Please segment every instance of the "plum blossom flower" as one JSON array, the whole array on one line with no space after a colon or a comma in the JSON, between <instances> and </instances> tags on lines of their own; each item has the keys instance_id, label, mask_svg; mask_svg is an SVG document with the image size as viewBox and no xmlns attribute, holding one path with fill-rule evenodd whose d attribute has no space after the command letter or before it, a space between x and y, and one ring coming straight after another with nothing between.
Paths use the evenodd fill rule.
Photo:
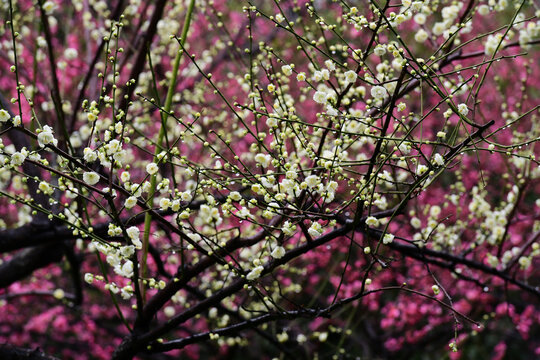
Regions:
<instances>
[{"instance_id":1,"label":"plum blossom flower","mask_svg":"<svg viewBox=\"0 0 540 360\"><path fill-rule=\"evenodd\" d=\"M142 249L142 243L139 238L140 236L140 232L139 228L135 226L132 226L125 230L134 246L138 249Z\"/></svg>"},{"instance_id":2,"label":"plum blossom flower","mask_svg":"<svg viewBox=\"0 0 540 360\"><path fill-rule=\"evenodd\" d=\"M386 52L386 47L383 45L380 44L375 47L374 52L377 56L383 56Z\"/></svg>"},{"instance_id":3,"label":"plum blossom flower","mask_svg":"<svg viewBox=\"0 0 540 360\"><path fill-rule=\"evenodd\" d=\"M152 175L156 174L159 168L158 167L156 163L152 162L146 165L146 170L148 174Z\"/></svg>"},{"instance_id":4,"label":"plum blossom flower","mask_svg":"<svg viewBox=\"0 0 540 360\"><path fill-rule=\"evenodd\" d=\"M41 131L37 136L38 143L40 147L44 147L49 144L54 144L52 145L56 146L58 141L54 137L53 133L53 129L49 126L45 125Z\"/></svg>"},{"instance_id":5,"label":"plum blossom flower","mask_svg":"<svg viewBox=\"0 0 540 360\"><path fill-rule=\"evenodd\" d=\"M503 46L504 42L502 42L503 35L501 34L496 34L494 35L489 35L486 42L485 47L485 54L489 56L490 56L494 55L498 47L499 49Z\"/></svg>"},{"instance_id":6,"label":"plum blossom flower","mask_svg":"<svg viewBox=\"0 0 540 360\"><path fill-rule=\"evenodd\" d=\"M438 153L434 155L433 161L436 165L443 166L444 164L444 159L442 155Z\"/></svg>"},{"instance_id":7,"label":"plum blossom flower","mask_svg":"<svg viewBox=\"0 0 540 360\"><path fill-rule=\"evenodd\" d=\"M8 121L11 117L9 113L5 110L4 109L0 109L0 122L4 123Z\"/></svg>"},{"instance_id":8,"label":"plum blossom flower","mask_svg":"<svg viewBox=\"0 0 540 360\"><path fill-rule=\"evenodd\" d=\"M159 203L161 211L162 210L166 210L171 206L171 202L169 198L161 198Z\"/></svg>"},{"instance_id":9,"label":"plum blossom flower","mask_svg":"<svg viewBox=\"0 0 540 360\"><path fill-rule=\"evenodd\" d=\"M264 269L264 267L259 265L254 268L246 275L246 279L250 281L252 281L260 277L262 272Z\"/></svg>"},{"instance_id":10,"label":"plum blossom flower","mask_svg":"<svg viewBox=\"0 0 540 360\"><path fill-rule=\"evenodd\" d=\"M271 156L270 154L266 154L258 153L259 154L255 155L255 161L260 164L264 167L268 167L269 164L271 160Z\"/></svg>"},{"instance_id":11,"label":"plum blossom flower","mask_svg":"<svg viewBox=\"0 0 540 360\"><path fill-rule=\"evenodd\" d=\"M426 20L426 15L423 13L419 13L415 15L413 19L417 24L421 25L425 24Z\"/></svg>"},{"instance_id":12,"label":"plum blossom flower","mask_svg":"<svg viewBox=\"0 0 540 360\"><path fill-rule=\"evenodd\" d=\"M424 174L428 169L428 167L422 164L417 165L416 174L420 176Z\"/></svg>"},{"instance_id":13,"label":"plum blossom flower","mask_svg":"<svg viewBox=\"0 0 540 360\"><path fill-rule=\"evenodd\" d=\"M316 91L313 97L313 100L318 103L321 104L326 104L327 100L327 95L325 92L321 91Z\"/></svg>"},{"instance_id":14,"label":"plum blossom flower","mask_svg":"<svg viewBox=\"0 0 540 360\"><path fill-rule=\"evenodd\" d=\"M394 235L392 234L388 234L388 233L384 235L383 240L382 239L384 245L392 243L394 239Z\"/></svg>"},{"instance_id":15,"label":"plum blossom flower","mask_svg":"<svg viewBox=\"0 0 540 360\"><path fill-rule=\"evenodd\" d=\"M283 224L282 229L283 233L288 236L293 236L296 231L296 225L292 224L288 221L285 221Z\"/></svg>"},{"instance_id":16,"label":"plum blossom flower","mask_svg":"<svg viewBox=\"0 0 540 360\"><path fill-rule=\"evenodd\" d=\"M99 175L95 172L91 171L93 172L84 172L83 175L83 181L91 186L97 184L99 181Z\"/></svg>"},{"instance_id":17,"label":"plum blossom flower","mask_svg":"<svg viewBox=\"0 0 540 360\"><path fill-rule=\"evenodd\" d=\"M305 181L308 187L313 188L317 186L318 185L320 181L318 176L314 175L309 175L311 176L306 177Z\"/></svg>"},{"instance_id":18,"label":"plum blossom flower","mask_svg":"<svg viewBox=\"0 0 540 360\"><path fill-rule=\"evenodd\" d=\"M135 196L131 196L127 198L124 203L125 208L130 209L134 207L137 203L137 200Z\"/></svg>"},{"instance_id":19,"label":"plum blossom flower","mask_svg":"<svg viewBox=\"0 0 540 360\"><path fill-rule=\"evenodd\" d=\"M428 38L429 36L427 32L423 29L419 29L416 33L414 37L414 38L417 42L421 43L425 42Z\"/></svg>"},{"instance_id":20,"label":"plum blossom flower","mask_svg":"<svg viewBox=\"0 0 540 360\"><path fill-rule=\"evenodd\" d=\"M467 115L469 111L467 105L463 103L462 103L458 105L458 110L461 115L465 116Z\"/></svg>"},{"instance_id":21,"label":"plum blossom flower","mask_svg":"<svg viewBox=\"0 0 540 360\"><path fill-rule=\"evenodd\" d=\"M310 235L313 237L319 237L323 232L322 226L321 224L317 222L313 222L313 223L309 229L308 230L309 235Z\"/></svg>"},{"instance_id":22,"label":"plum blossom flower","mask_svg":"<svg viewBox=\"0 0 540 360\"><path fill-rule=\"evenodd\" d=\"M129 260L128 260L121 266L116 266L114 269L117 274L126 278L130 278L132 277L134 273L133 268L133 262Z\"/></svg>"},{"instance_id":23,"label":"plum blossom flower","mask_svg":"<svg viewBox=\"0 0 540 360\"><path fill-rule=\"evenodd\" d=\"M43 5L42 7L46 14L49 15L56 9L57 5L52 1L46 1Z\"/></svg>"},{"instance_id":24,"label":"plum blossom flower","mask_svg":"<svg viewBox=\"0 0 540 360\"><path fill-rule=\"evenodd\" d=\"M350 71L345 72L345 81L349 84L350 84L354 83L357 79L357 73L352 70L348 70Z\"/></svg>"},{"instance_id":25,"label":"plum blossom flower","mask_svg":"<svg viewBox=\"0 0 540 360\"><path fill-rule=\"evenodd\" d=\"M133 295L133 290L131 286L132 285L127 285L121 289L121 295L124 300L126 300L130 299Z\"/></svg>"},{"instance_id":26,"label":"plum blossom flower","mask_svg":"<svg viewBox=\"0 0 540 360\"><path fill-rule=\"evenodd\" d=\"M86 147L83 151L83 158L86 162L90 163L95 161L96 160L98 156L97 153L90 148L88 147Z\"/></svg>"},{"instance_id":27,"label":"plum blossom flower","mask_svg":"<svg viewBox=\"0 0 540 360\"><path fill-rule=\"evenodd\" d=\"M278 246L271 252L271 256L276 259L278 259L282 258L285 254L285 250L282 246Z\"/></svg>"},{"instance_id":28,"label":"plum blossom flower","mask_svg":"<svg viewBox=\"0 0 540 360\"><path fill-rule=\"evenodd\" d=\"M54 192L54 188L44 181L43 181L41 182L40 182L38 187L40 191L41 191L45 194L49 195L53 193Z\"/></svg>"},{"instance_id":29,"label":"plum blossom flower","mask_svg":"<svg viewBox=\"0 0 540 360\"><path fill-rule=\"evenodd\" d=\"M387 95L387 93L386 89L382 86L377 85L377 86L372 87L371 92L371 96L376 99L380 100L384 99Z\"/></svg>"},{"instance_id":30,"label":"plum blossom flower","mask_svg":"<svg viewBox=\"0 0 540 360\"><path fill-rule=\"evenodd\" d=\"M22 150L20 152L16 152L11 155L11 159L10 164L14 166L18 166L23 164L22 163L26 160L27 154L27 152Z\"/></svg>"},{"instance_id":31,"label":"plum blossom flower","mask_svg":"<svg viewBox=\"0 0 540 360\"><path fill-rule=\"evenodd\" d=\"M243 198L242 197L240 193L236 191L232 191L229 195L229 198L233 201L239 201Z\"/></svg>"},{"instance_id":32,"label":"plum blossom flower","mask_svg":"<svg viewBox=\"0 0 540 360\"><path fill-rule=\"evenodd\" d=\"M84 277L84 281L89 284L92 284L94 280L94 275L90 273L85 273Z\"/></svg>"},{"instance_id":33,"label":"plum blossom flower","mask_svg":"<svg viewBox=\"0 0 540 360\"><path fill-rule=\"evenodd\" d=\"M292 74L292 67L289 65L283 65L281 69L284 75L289 76Z\"/></svg>"},{"instance_id":34,"label":"plum blossom flower","mask_svg":"<svg viewBox=\"0 0 540 360\"><path fill-rule=\"evenodd\" d=\"M366 225L371 226L378 226L379 224L379 220L373 216L369 216L365 221Z\"/></svg>"}]
</instances>

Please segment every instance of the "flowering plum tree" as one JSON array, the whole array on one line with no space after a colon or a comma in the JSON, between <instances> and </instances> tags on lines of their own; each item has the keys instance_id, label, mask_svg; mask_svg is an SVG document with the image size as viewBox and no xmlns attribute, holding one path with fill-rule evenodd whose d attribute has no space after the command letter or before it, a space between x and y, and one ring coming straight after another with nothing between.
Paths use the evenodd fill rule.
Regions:
<instances>
[{"instance_id":1,"label":"flowering plum tree","mask_svg":"<svg viewBox=\"0 0 540 360\"><path fill-rule=\"evenodd\" d=\"M540 37L540 3L530 0L366 0L362 1L80 0L2 0L0 122L0 358L68 359L279 358L430 358L435 357L467 358L540 357L540 199L539 135L540 65L536 48Z\"/></svg>"}]
</instances>

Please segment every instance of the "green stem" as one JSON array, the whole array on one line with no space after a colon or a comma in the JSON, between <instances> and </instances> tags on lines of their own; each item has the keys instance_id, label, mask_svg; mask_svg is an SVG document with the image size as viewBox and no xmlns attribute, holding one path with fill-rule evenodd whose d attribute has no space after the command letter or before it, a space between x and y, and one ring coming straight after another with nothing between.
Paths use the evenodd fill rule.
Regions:
<instances>
[{"instance_id":1,"label":"green stem","mask_svg":"<svg viewBox=\"0 0 540 360\"><path fill-rule=\"evenodd\" d=\"M157 163L158 161L157 155L161 152L163 139L166 134L166 125L172 102L179 70L180 63L183 51L179 50L176 55L173 67L172 76L169 85L166 99L164 109L161 113L161 125L155 150L153 161ZM147 262L149 243L150 228L152 220L151 215L148 211L145 215L142 252L141 269L141 278L145 278L147 270ZM184 46L189 29L194 8L195 0L191 0L188 7L184 24L180 41L182 47ZM151 176L151 186L149 194L148 205L152 208L156 189L157 175L155 174ZM145 289L143 285L141 288L142 292L143 302L145 301Z\"/></svg>"}]
</instances>

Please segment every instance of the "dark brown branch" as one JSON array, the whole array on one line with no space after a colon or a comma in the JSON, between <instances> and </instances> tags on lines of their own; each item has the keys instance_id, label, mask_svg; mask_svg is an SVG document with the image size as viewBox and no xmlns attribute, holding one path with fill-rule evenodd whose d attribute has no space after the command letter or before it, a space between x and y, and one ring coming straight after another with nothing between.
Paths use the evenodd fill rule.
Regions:
<instances>
[{"instance_id":1,"label":"dark brown branch","mask_svg":"<svg viewBox=\"0 0 540 360\"><path fill-rule=\"evenodd\" d=\"M44 267L61 260L63 256L63 251L61 246L52 244L54 245L49 245L39 246L23 250L15 255L9 260L0 265L0 288L4 288L19 280L28 276L36 270Z\"/></svg>"},{"instance_id":2,"label":"dark brown branch","mask_svg":"<svg viewBox=\"0 0 540 360\"><path fill-rule=\"evenodd\" d=\"M135 82L126 88L122 97L119 109L126 109L128 104L132 97L134 91L139 79L139 77L144 68L147 52L157 30L157 25L163 14L167 0L158 0L155 5L155 9L146 32L131 72L129 78L134 80Z\"/></svg>"},{"instance_id":3,"label":"dark brown branch","mask_svg":"<svg viewBox=\"0 0 540 360\"><path fill-rule=\"evenodd\" d=\"M464 265L470 268L478 270L485 274L493 275L530 293L540 298L540 288L531 286L513 278L511 276L504 272L483 264L477 261L468 259L462 256L450 254L445 252L425 248L421 248L411 245L406 245L395 241L387 245L387 246L405 256L412 257L420 260L431 257L448 261L455 265L458 264ZM374 229L367 229L370 236L379 237L383 235L382 231Z\"/></svg>"},{"instance_id":4,"label":"dark brown branch","mask_svg":"<svg viewBox=\"0 0 540 360\"><path fill-rule=\"evenodd\" d=\"M13 346L11 345L5 344L0 346L0 358L3 360L59 360L58 358L48 355L42 352L39 348L33 349L27 349Z\"/></svg>"},{"instance_id":5,"label":"dark brown branch","mask_svg":"<svg viewBox=\"0 0 540 360\"><path fill-rule=\"evenodd\" d=\"M70 133L74 131L78 112L80 109L85 95L85 91L89 84L95 67L103 50L105 46L106 42L103 40L98 47L95 53L92 61L86 74L79 92L79 94L74 106L69 129L70 129ZM116 7L113 12L111 19L114 20L118 20L123 10L125 0L119 0Z\"/></svg>"}]
</instances>

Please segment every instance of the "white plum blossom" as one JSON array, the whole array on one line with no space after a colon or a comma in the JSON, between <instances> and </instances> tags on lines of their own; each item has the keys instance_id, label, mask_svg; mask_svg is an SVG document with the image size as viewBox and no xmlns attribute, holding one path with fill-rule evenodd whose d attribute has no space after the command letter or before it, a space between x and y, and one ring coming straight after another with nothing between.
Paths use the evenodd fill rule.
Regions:
<instances>
[{"instance_id":1,"label":"white plum blossom","mask_svg":"<svg viewBox=\"0 0 540 360\"><path fill-rule=\"evenodd\" d=\"M19 152L16 152L11 155L11 159L10 164L14 166L18 166L24 164L22 163L26 160L27 154L28 153L24 149Z\"/></svg>"},{"instance_id":2,"label":"white plum blossom","mask_svg":"<svg viewBox=\"0 0 540 360\"><path fill-rule=\"evenodd\" d=\"M388 205L386 198L384 196L380 198L380 199L373 201L373 205L377 206L379 209L383 210L387 209Z\"/></svg>"},{"instance_id":3,"label":"white plum blossom","mask_svg":"<svg viewBox=\"0 0 540 360\"><path fill-rule=\"evenodd\" d=\"M140 240L140 232L139 228L135 226L132 226L127 229L126 228L126 232L134 246L138 249L142 249L142 243Z\"/></svg>"},{"instance_id":4,"label":"white plum blossom","mask_svg":"<svg viewBox=\"0 0 540 360\"><path fill-rule=\"evenodd\" d=\"M433 34L437 36L441 35L445 31L447 27L445 24L445 22L436 22L433 26L432 30Z\"/></svg>"},{"instance_id":5,"label":"white plum blossom","mask_svg":"<svg viewBox=\"0 0 540 360\"><path fill-rule=\"evenodd\" d=\"M434 156L433 160L434 164L441 166L445 165L444 164L444 159L442 155L438 153L437 152Z\"/></svg>"},{"instance_id":6,"label":"white plum blossom","mask_svg":"<svg viewBox=\"0 0 540 360\"><path fill-rule=\"evenodd\" d=\"M54 188L44 181L43 181L41 182L40 182L38 187L41 192L48 195L52 194L54 192Z\"/></svg>"},{"instance_id":7,"label":"white plum blossom","mask_svg":"<svg viewBox=\"0 0 540 360\"><path fill-rule=\"evenodd\" d=\"M298 175L297 171L292 170L288 170L287 172L286 170L286 178L289 179L293 179L293 180L297 178L298 176Z\"/></svg>"},{"instance_id":8,"label":"white plum blossom","mask_svg":"<svg viewBox=\"0 0 540 360\"><path fill-rule=\"evenodd\" d=\"M211 207L205 204L200 206L200 217L207 223L214 223L214 221L216 225L220 225L222 221L222 219L219 212L219 209L215 207Z\"/></svg>"},{"instance_id":9,"label":"white plum blossom","mask_svg":"<svg viewBox=\"0 0 540 360\"><path fill-rule=\"evenodd\" d=\"M125 208L130 209L134 207L137 203L137 198L135 196L131 196L127 198L124 203Z\"/></svg>"},{"instance_id":10,"label":"white plum blossom","mask_svg":"<svg viewBox=\"0 0 540 360\"><path fill-rule=\"evenodd\" d=\"M84 281L89 284L92 284L94 280L94 275L90 273L85 273L84 277Z\"/></svg>"},{"instance_id":11,"label":"white plum blossom","mask_svg":"<svg viewBox=\"0 0 540 360\"><path fill-rule=\"evenodd\" d=\"M289 65L285 65L281 67L282 73L287 76L290 76L292 73L292 67Z\"/></svg>"},{"instance_id":12,"label":"white plum blossom","mask_svg":"<svg viewBox=\"0 0 540 360\"><path fill-rule=\"evenodd\" d=\"M271 128L274 128L278 126L278 119L275 118L277 117L271 116L270 115L266 121L267 126Z\"/></svg>"},{"instance_id":13,"label":"white plum blossom","mask_svg":"<svg viewBox=\"0 0 540 360\"><path fill-rule=\"evenodd\" d=\"M161 198L159 204L161 210L166 210L171 206L171 202L169 198Z\"/></svg>"},{"instance_id":14,"label":"white plum blossom","mask_svg":"<svg viewBox=\"0 0 540 360\"><path fill-rule=\"evenodd\" d=\"M387 244L392 243L394 239L394 235L392 234L387 234L389 233L385 234L382 241L383 241L383 244Z\"/></svg>"},{"instance_id":15,"label":"white plum blossom","mask_svg":"<svg viewBox=\"0 0 540 360\"><path fill-rule=\"evenodd\" d=\"M121 181L124 182L124 183L129 181L131 177L130 173L127 171L123 171L120 177Z\"/></svg>"},{"instance_id":16,"label":"white plum blossom","mask_svg":"<svg viewBox=\"0 0 540 360\"><path fill-rule=\"evenodd\" d=\"M97 153L90 148L88 147L86 147L83 151L83 158L86 162L90 163L95 161L96 160L98 156Z\"/></svg>"},{"instance_id":17,"label":"white plum blossom","mask_svg":"<svg viewBox=\"0 0 540 360\"><path fill-rule=\"evenodd\" d=\"M130 257L134 254L135 250L135 247L132 245L126 245L128 246L123 246L119 249L119 253L125 258L129 258Z\"/></svg>"},{"instance_id":18,"label":"white plum blossom","mask_svg":"<svg viewBox=\"0 0 540 360\"><path fill-rule=\"evenodd\" d=\"M351 70L348 71L344 73L346 83L351 84L355 83L357 79L357 75L355 71Z\"/></svg>"},{"instance_id":19,"label":"white plum blossom","mask_svg":"<svg viewBox=\"0 0 540 360\"><path fill-rule=\"evenodd\" d=\"M271 252L271 256L276 259L278 259L282 258L285 254L285 250L282 246L278 246Z\"/></svg>"},{"instance_id":20,"label":"white plum blossom","mask_svg":"<svg viewBox=\"0 0 540 360\"><path fill-rule=\"evenodd\" d=\"M318 237L322 235L323 231L322 226L321 224L317 222L313 222L311 226L308 230L309 235L313 237Z\"/></svg>"},{"instance_id":21,"label":"white plum blossom","mask_svg":"<svg viewBox=\"0 0 540 360\"><path fill-rule=\"evenodd\" d=\"M425 24L426 20L426 15L422 13L417 13L413 18L416 23L420 25L421 25Z\"/></svg>"},{"instance_id":22,"label":"white plum blossom","mask_svg":"<svg viewBox=\"0 0 540 360\"><path fill-rule=\"evenodd\" d=\"M21 122L21 118L20 115L15 115L13 118L13 125L16 126L20 126L22 121Z\"/></svg>"},{"instance_id":23,"label":"white plum blossom","mask_svg":"<svg viewBox=\"0 0 540 360\"><path fill-rule=\"evenodd\" d=\"M371 92L371 96L376 99L380 100L384 99L387 95L387 90L382 86L377 86L379 85L372 87Z\"/></svg>"},{"instance_id":24,"label":"white plum blossom","mask_svg":"<svg viewBox=\"0 0 540 360\"><path fill-rule=\"evenodd\" d=\"M188 202L192 200L192 196L190 191L183 191L185 192L181 192L180 195L181 200L185 202Z\"/></svg>"},{"instance_id":25,"label":"white plum blossom","mask_svg":"<svg viewBox=\"0 0 540 360\"><path fill-rule=\"evenodd\" d=\"M57 5L52 1L45 1L47 2L43 3L42 7L46 14L49 15L56 9Z\"/></svg>"},{"instance_id":26,"label":"white plum blossom","mask_svg":"<svg viewBox=\"0 0 540 360\"><path fill-rule=\"evenodd\" d=\"M8 121L11 117L8 111L4 110L5 109L0 109L0 122L4 123Z\"/></svg>"},{"instance_id":27,"label":"white plum blossom","mask_svg":"<svg viewBox=\"0 0 540 360\"><path fill-rule=\"evenodd\" d=\"M428 167L422 164L417 165L416 174L420 176L424 174L428 169Z\"/></svg>"},{"instance_id":28,"label":"white plum blossom","mask_svg":"<svg viewBox=\"0 0 540 360\"><path fill-rule=\"evenodd\" d=\"M306 177L305 182L309 188L313 188L317 186L318 185L320 181L318 176L314 175L309 175L311 176Z\"/></svg>"},{"instance_id":29,"label":"white plum blossom","mask_svg":"<svg viewBox=\"0 0 540 360\"><path fill-rule=\"evenodd\" d=\"M401 143L398 147L399 150L405 155L409 154L411 150L411 146L410 145L405 143Z\"/></svg>"},{"instance_id":30,"label":"white plum blossom","mask_svg":"<svg viewBox=\"0 0 540 360\"><path fill-rule=\"evenodd\" d=\"M44 147L47 145L52 144L56 146L58 141L54 137L53 133L53 129L49 126L45 125L41 131L37 136L38 143L40 147Z\"/></svg>"},{"instance_id":31,"label":"white plum blossom","mask_svg":"<svg viewBox=\"0 0 540 360\"><path fill-rule=\"evenodd\" d=\"M321 104L326 104L327 102L327 95L325 92L321 91L316 91L313 97L313 100L318 103Z\"/></svg>"},{"instance_id":32,"label":"white plum blossom","mask_svg":"<svg viewBox=\"0 0 540 360\"><path fill-rule=\"evenodd\" d=\"M242 197L240 193L236 191L232 191L229 195L229 198L234 201L239 201L243 198Z\"/></svg>"},{"instance_id":33,"label":"white plum blossom","mask_svg":"<svg viewBox=\"0 0 540 360\"><path fill-rule=\"evenodd\" d=\"M128 260L122 265L118 264L118 265L114 267L114 271L119 275L127 278L131 278L134 274L133 269L133 265L132 261Z\"/></svg>"},{"instance_id":34,"label":"white plum blossom","mask_svg":"<svg viewBox=\"0 0 540 360\"><path fill-rule=\"evenodd\" d=\"M531 264L531 259L528 257L521 256L518 261L520 265L521 269L523 269L525 270L529 268Z\"/></svg>"},{"instance_id":35,"label":"white plum blossom","mask_svg":"<svg viewBox=\"0 0 540 360\"><path fill-rule=\"evenodd\" d=\"M246 279L250 281L252 281L260 277L262 272L264 269L264 267L262 266L257 266L251 270L246 276Z\"/></svg>"},{"instance_id":36,"label":"white plum blossom","mask_svg":"<svg viewBox=\"0 0 540 360\"><path fill-rule=\"evenodd\" d=\"M428 38L429 36L427 32L423 29L419 29L416 33L414 37L414 38L417 42L421 43L425 42Z\"/></svg>"},{"instance_id":37,"label":"white plum blossom","mask_svg":"<svg viewBox=\"0 0 540 360\"><path fill-rule=\"evenodd\" d=\"M477 11L479 15L485 16L489 14L490 10L488 5L484 4L483 4L479 6L478 5Z\"/></svg>"},{"instance_id":38,"label":"white plum blossom","mask_svg":"<svg viewBox=\"0 0 540 360\"><path fill-rule=\"evenodd\" d=\"M146 165L146 170L148 174L152 175L156 174L159 169L156 163L152 162Z\"/></svg>"},{"instance_id":39,"label":"white plum blossom","mask_svg":"<svg viewBox=\"0 0 540 360\"><path fill-rule=\"evenodd\" d=\"M74 48L67 48L64 52L64 56L65 56L67 60L73 60L77 58L78 57L78 53L76 49Z\"/></svg>"},{"instance_id":40,"label":"white plum blossom","mask_svg":"<svg viewBox=\"0 0 540 360\"><path fill-rule=\"evenodd\" d=\"M335 71L336 68L335 65L334 61L333 61L329 59L325 61L325 65L328 69L330 71Z\"/></svg>"},{"instance_id":41,"label":"white plum blossom","mask_svg":"<svg viewBox=\"0 0 540 360\"><path fill-rule=\"evenodd\" d=\"M260 164L262 165L260 166L267 168L271 160L271 155L269 154L265 154L259 153L255 155L255 161Z\"/></svg>"},{"instance_id":42,"label":"white plum blossom","mask_svg":"<svg viewBox=\"0 0 540 360\"><path fill-rule=\"evenodd\" d=\"M461 103L457 106L458 108L458 110L461 115L465 116L467 115L469 111L467 105L463 103Z\"/></svg>"},{"instance_id":43,"label":"white plum blossom","mask_svg":"<svg viewBox=\"0 0 540 360\"><path fill-rule=\"evenodd\" d=\"M504 42L502 42L503 35L501 34L493 34L488 36L485 46L485 54L489 56L493 56L498 48L501 49L504 44Z\"/></svg>"},{"instance_id":44,"label":"white plum blossom","mask_svg":"<svg viewBox=\"0 0 540 360\"><path fill-rule=\"evenodd\" d=\"M121 293L121 297L125 300L129 300L133 295L133 290L130 284L122 288L120 292Z\"/></svg>"},{"instance_id":45,"label":"white plum blossom","mask_svg":"<svg viewBox=\"0 0 540 360\"><path fill-rule=\"evenodd\" d=\"M377 56L383 56L386 52L386 47L383 45L380 44L375 47L374 52Z\"/></svg>"},{"instance_id":46,"label":"white plum blossom","mask_svg":"<svg viewBox=\"0 0 540 360\"><path fill-rule=\"evenodd\" d=\"M293 236L296 231L296 225L292 224L288 221L285 221L283 224L282 229L283 233L288 236Z\"/></svg>"},{"instance_id":47,"label":"white plum blossom","mask_svg":"<svg viewBox=\"0 0 540 360\"><path fill-rule=\"evenodd\" d=\"M371 226L378 226L379 224L379 220L373 216L368 216L365 221L366 225Z\"/></svg>"},{"instance_id":48,"label":"white plum blossom","mask_svg":"<svg viewBox=\"0 0 540 360\"><path fill-rule=\"evenodd\" d=\"M91 186L97 184L99 181L99 176L96 172L92 171L90 172L84 172L83 175L83 181Z\"/></svg>"}]
</instances>

